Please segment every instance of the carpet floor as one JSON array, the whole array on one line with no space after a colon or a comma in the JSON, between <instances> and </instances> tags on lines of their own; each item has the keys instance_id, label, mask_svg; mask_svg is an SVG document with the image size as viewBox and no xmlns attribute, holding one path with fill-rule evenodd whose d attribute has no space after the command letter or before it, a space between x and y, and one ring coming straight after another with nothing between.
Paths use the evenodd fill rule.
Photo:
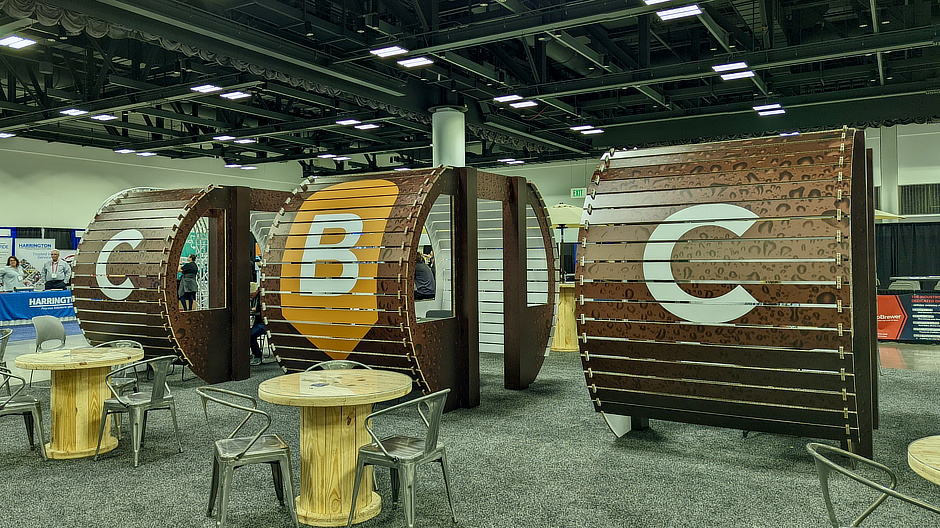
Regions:
<instances>
[{"instance_id":1,"label":"carpet floor","mask_svg":"<svg viewBox=\"0 0 940 528\"><path fill-rule=\"evenodd\" d=\"M441 437L449 452L459 527L825 527L827 521L813 462L803 446L813 439L758 433L742 437L741 431L651 420L651 429L616 438L609 432L601 416L593 411L577 355L553 353L546 361L537 381L526 391L503 390L502 357L484 354L481 360L482 401L480 407L446 413ZM44 460L28 448L23 421L17 417L0 417L0 469L4 526L37 526L211 527L215 522L205 516L211 471L212 441L195 388L203 383L197 379L181 382L178 375L170 380L177 402L184 452L178 453L168 412L154 412L150 418L140 468L133 468L128 438L98 460ZM874 433L875 458L898 472L900 491L940 505L940 488L911 472L906 461L906 446L917 438L940 433L940 381L934 373L884 369L881 384L881 428ZM288 512L277 504L268 467L252 466L236 471L228 527L291 527ZM431 464L418 472L416 527L452 527L439 467ZM890 499L863 524L872 527L940 527L940 517ZM292 448L295 487L299 486L299 409L260 402L258 406L274 416L271 432L279 433ZM380 468L377 472L378 492L386 502L380 515L358 526L369 528L406 526L401 508L391 508L388 474ZM281 373L275 363L254 367L251 379L220 385L256 396L258 383ZM833 488L838 501L857 513L865 508L871 495L840 481ZM393 415L375 425L378 432L418 431L413 416ZM49 383L36 385L28 391L43 401L48 436Z\"/></svg>"}]
</instances>

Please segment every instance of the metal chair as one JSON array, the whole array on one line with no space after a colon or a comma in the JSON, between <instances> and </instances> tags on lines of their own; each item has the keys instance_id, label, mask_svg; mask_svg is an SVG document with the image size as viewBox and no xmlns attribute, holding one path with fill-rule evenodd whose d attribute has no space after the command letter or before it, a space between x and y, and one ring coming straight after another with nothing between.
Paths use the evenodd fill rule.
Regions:
<instances>
[{"instance_id":1,"label":"metal chair","mask_svg":"<svg viewBox=\"0 0 940 528\"><path fill-rule=\"evenodd\" d=\"M446 458L444 446L438 442L442 414L450 388L374 412L366 417L366 428L374 442L361 447L358 453L357 470L352 497L352 504L346 528L351 526L355 510L355 505L365 465L377 465L389 467L390 471L393 502L398 502L399 490L403 496L405 516L409 528L414 528L415 510L415 478L417 466L434 461L440 461L453 520L457 522L451 493L448 464ZM371 423L372 419L392 411L414 406L427 429L424 438L401 436L390 436L380 440L373 431Z\"/></svg>"},{"instance_id":2,"label":"metal chair","mask_svg":"<svg viewBox=\"0 0 940 528\"><path fill-rule=\"evenodd\" d=\"M171 413L178 443L180 453L182 449L175 409L175 402L166 383L166 379L170 364L177 356L164 356L143 360L113 371L107 375L106 381L114 398L103 401L101 426L95 455L97 459L108 415L112 413L128 413L131 425L133 439L134 467L139 467L139 457L147 422L147 414L151 411L168 409ZM154 375L150 393L143 393L139 392L123 395L119 393L110 380L129 369L135 369L139 366L146 366L152 368Z\"/></svg>"},{"instance_id":3,"label":"metal chair","mask_svg":"<svg viewBox=\"0 0 940 528\"><path fill-rule=\"evenodd\" d=\"M111 383L119 393L123 395L127 391L132 388L134 392L139 392L139 376L137 370L133 370L134 377L112 377ZM143 350L143 346L139 342L131 340L114 340L98 344L94 348L112 347L113 348L135 348ZM117 413L112 415L113 422L117 433L117 438L121 440L122 434L122 421ZM121 366L116 366L111 370L122 370Z\"/></svg>"},{"instance_id":4,"label":"metal chair","mask_svg":"<svg viewBox=\"0 0 940 528\"><path fill-rule=\"evenodd\" d=\"M36 316L31 319L36 335L36 340L35 353L55 350L63 348L66 343L66 332L63 324L58 318L51 316ZM49 341L60 341L57 345L47 348L42 345ZM31 370L30 374L29 385L32 386L33 373Z\"/></svg>"},{"instance_id":5,"label":"metal chair","mask_svg":"<svg viewBox=\"0 0 940 528\"><path fill-rule=\"evenodd\" d=\"M9 370L4 367L0 367L0 387L4 387L8 395L0 399L0 416L13 415L18 414L23 416L25 423L30 447L34 449L36 437L38 436L41 456L45 459L46 455L41 404L35 397L20 394L26 384L24 378L11 374ZM14 391L10 385L11 380L19 380L19 385Z\"/></svg>"},{"instance_id":6,"label":"metal chair","mask_svg":"<svg viewBox=\"0 0 940 528\"><path fill-rule=\"evenodd\" d=\"M823 497L828 511L829 521L832 527L837 528L844 526L858 526L863 521L890 496L930 511L940 514L940 508L931 505L904 495L896 491L897 479L895 475L888 467L856 454L835 447L817 443L809 443L806 447L807 451L814 457ZM830 495L829 482L829 475L833 470L844 475L857 482L882 493L864 512L848 525L840 523L835 513ZM853 463L859 463L882 471L890 478L890 485L886 486L868 479L851 470L836 464L823 453L829 453L838 455L848 459Z\"/></svg>"},{"instance_id":7,"label":"metal chair","mask_svg":"<svg viewBox=\"0 0 940 528\"><path fill-rule=\"evenodd\" d=\"M5 359L3 359L8 342L13 333L13 329L0 329L0 366L6 367Z\"/></svg>"},{"instance_id":8,"label":"metal chair","mask_svg":"<svg viewBox=\"0 0 940 528\"><path fill-rule=\"evenodd\" d=\"M217 526L224 526L227 517L229 496L235 469L250 464L265 463L271 466L276 495L281 505L288 507L295 527L299 527L293 492L290 447L276 434L264 434L272 422L270 416L265 412L257 409L257 401L251 396L223 389L211 387L200 387L195 390L201 396L207 424L210 424L207 406L208 402L214 402L220 405L245 412L245 416L227 437L215 441L215 451L211 486L207 515L211 517L218 502ZM253 417L259 417L264 420L264 424L253 436L236 436ZM250 403L250 407L228 400L226 396Z\"/></svg>"},{"instance_id":9,"label":"metal chair","mask_svg":"<svg viewBox=\"0 0 940 528\"><path fill-rule=\"evenodd\" d=\"M887 290L893 292L915 292L921 290L920 282L915 280L897 280L890 283Z\"/></svg>"},{"instance_id":10,"label":"metal chair","mask_svg":"<svg viewBox=\"0 0 940 528\"><path fill-rule=\"evenodd\" d=\"M361 368L364 369L372 369L372 367L356 361L348 360L328 360L317 363L306 369L306 371L323 370L337 370Z\"/></svg>"}]
</instances>

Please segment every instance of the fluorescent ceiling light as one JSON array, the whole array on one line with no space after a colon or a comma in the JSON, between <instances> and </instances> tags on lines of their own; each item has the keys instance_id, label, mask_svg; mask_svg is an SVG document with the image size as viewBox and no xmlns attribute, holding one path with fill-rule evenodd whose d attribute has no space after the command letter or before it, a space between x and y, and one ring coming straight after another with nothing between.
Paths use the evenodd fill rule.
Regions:
<instances>
[{"instance_id":1,"label":"fluorescent ceiling light","mask_svg":"<svg viewBox=\"0 0 940 528\"><path fill-rule=\"evenodd\" d=\"M516 160L512 161L506 163L508 164L513 165L521 164L524 164L524 161L520 160Z\"/></svg>"},{"instance_id":2,"label":"fluorescent ceiling light","mask_svg":"<svg viewBox=\"0 0 940 528\"><path fill-rule=\"evenodd\" d=\"M255 139L248 138L244 138L242 139L238 139L234 141L234 143L241 144L252 144L257 142L257 140Z\"/></svg>"},{"instance_id":3,"label":"fluorescent ceiling light","mask_svg":"<svg viewBox=\"0 0 940 528\"><path fill-rule=\"evenodd\" d=\"M400 55L408 53L408 50L402 47L395 45L387 47L371 50L370 53L379 57L383 58Z\"/></svg>"},{"instance_id":4,"label":"fluorescent ceiling light","mask_svg":"<svg viewBox=\"0 0 940 528\"><path fill-rule=\"evenodd\" d=\"M397 61L398 64L406 68L410 68L428 65L434 63L434 61L423 56L409 59L401 60Z\"/></svg>"},{"instance_id":5,"label":"fluorescent ceiling light","mask_svg":"<svg viewBox=\"0 0 940 528\"><path fill-rule=\"evenodd\" d=\"M138 151L137 156L148 157L156 156L157 154L153 152L139 152Z\"/></svg>"},{"instance_id":6,"label":"fluorescent ceiling light","mask_svg":"<svg viewBox=\"0 0 940 528\"><path fill-rule=\"evenodd\" d=\"M691 16L695 16L703 13L697 4L692 4L694 5L660 11L656 13L662 21L664 21Z\"/></svg>"},{"instance_id":7,"label":"fluorescent ceiling light","mask_svg":"<svg viewBox=\"0 0 940 528\"><path fill-rule=\"evenodd\" d=\"M396 171L406 171L411 170L410 168L406 167L400 167L393 169Z\"/></svg>"},{"instance_id":8,"label":"fluorescent ceiling light","mask_svg":"<svg viewBox=\"0 0 940 528\"><path fill-rule=\"evenodd\" d=\"M779 109L766 111L758 112L759 117L760 116L769 116L773 115L784 114L785 110L781 108Z\"/></svg>"},{"instance_id":9,"label":"fluorescent ceiling light","mask_svg":"<svg viewBox=\"0 0 940 528\"><path fill-rule=\"evenodd\" d=\"M380 127L380 125L372 123L366 123L364 124L356 125L355 128L361 130L368 130L378 128Z\"/></svg>"},{"instance_id":10,"label":"fluorescent ceiling light","mask_svg":"<svg viewBox=\"0 0 940 528\"><path fill-rule=\"evenodd\" d=\"M221 94L220 93L220 97L225 98L231 100L243 99L244 98L251 97L252 94L239 91L235 91L227 93Z\"/></svg>"},{"instance_id":11,"label":"fluorescent ceiling light","mask_svg":"<svg viewBox=\"0 0 940 528\"><path fill-rule=\"evenodd\" d=\"M338 120L334 123L345 126L358 125L362 122L361 121L354 119L345 119L341 120Z\"/></svg>"},{"instance_id":12,"label":"fluorescent ceiling light","mask_svg":"<svg viewBox=\"0 0 940 528\"><path fill-rule=\"evenodd\" d=\"M325 153L323 154L318 154L317 158L327 159L331 158L335 158L337 156L334 154L329 153Z\"/></svg>"},{"instance_id":13,"label":"fluorescent ceiling light","mask_svg":"<svg viewBox=\"0 0 940 528\"><path fill-rule=\"evenodd\" d=\"M538 105L537 101L527 100L525 101L516 102L510 104L511 107L516 108L520 108L533 107Z\"/></svg>"},{"instance_id":14,"label":"fluorescent ceiling light","mask_svg":"<svg viewBox=\"0 0 940 528\"><path fill-rule=\"evenodd\" d=\"M669 1L670 0L644 0L645 4L648 5L653 5Z\"/></svg>"},{"instance_id":15,"label":"fluorescent ceiling light","mask_svg":"<svg viewBox=\"0 0 940 528\"><path fill-rule=\"evenodd\" d=\"M4 132L0 132L0 139L5 139L9 138L14 137L17 135L14 133Z\"/></svg>"},{"instance_id":16,"label":"fluorescent ceiling light","mask_svg":"<svg viewBox=\"0 0 940 528\"><path fill-rule=\"evenodd\" d=\"M346 161L351 159L351 157L347 156L338 156L333 158L334 161Z\"/></svg>"},{"instance_id":17,"label":"fluorescent ceiling light","mask_svg":"<svg viewBox=\"0 0 940 528\"><path fill-rule=\"evenodd\" d=\"M717 73L743 69L747 68L748 66L745 61L712 66L712 69Z\"/></svg>"},{"instance_id":18,"label":"fluorescent ceiling light","mask_svg":"<svg viewBox=\"0 0 940 528\"><path fill-rule=\"evenodd\" d=\"M571 125L570 130L575 131L581 131L588 130L594 128L593 125L578 125L576 126L572 126Z\"/></svg>"},{"instance_id":19,"label":"fluorescent ceiling light","mask_svg":"<svg viewBox=\"0 0 940 528\"><path fill-rule=\"evenodd\" d=\"M83 115L88 113L89 112L79 109L71 108L73 109L69 109L60 111L61 114L72 116L78 116Z\"/></svg>"},{"instance_id":20,"label":"fluorescent ceiling light","mask_svg":"<svg viewBox=\"0 0 940 528\"><path fill-rule=\"evenodd\" d=\"M497 162L509 163L510 162L517 161L513 158L501 158L503 159L498 159Z\"/></svg>"},{"instance_id":21,"label":"fluorescent ceiling light","mask_svg":"<svg viewBox=\"0 0 940 528\"><path fill-rule=\"evenodd\" d=\"M190 89L197 92L202 93L210 93L222 90L223 88L215 85L209 84L200 85L191 87Z\"/></svg>"},{"instance_id":22,"label":"fluorescent ceiling light","mask_svg":"<svg viewBox=\"0 0 940 528\"><path fill-rule=\"evenodd\" d=\"M21 41L25 39L15 36L10 36L0 40L0 46L9 46L16 43Z\"/></svg>"},{"instance_id":23,"label":"fluorescent ceiling light","mask_svg":"<svg viewBox=\"0 0 940 528\"><path fill-rule=\"evenodd\" d=\"M20 39L19 41L8 45L11 49L19 49L27 47L37 43L35 41L28 39Z\"/></svg>"},{"instance_id":24,"label":"fluorescent ceiling light","mask_svg":"<svg viewBox=\"0 0 940 528\"><path fill-rule=\"evenodd\" d=\"M508 102L519 101L523 99L523 97L519 95L513 94L514 95L509 95L494 97L494 101L502 103Z\"/></svg>"},{"instance_id":25,"label":"fluorescent ceiling light","mask_svg":"<svg viewBox=\"0 0 940 528\"><path fill-rule=\"evenodd\" d=\"M105 121L109 121L119 119L119 117L117 116L112 115L108 114L102 114L100 115L96 115L91 117L91 119L100 121L104 122Z\"/></svg>"},{"instance_id":26,"label":"fluorescent ceiling light","mask_svg":"<svg viewBox=\"0 0 940 528\"><path fill-rule=\"evenodd\" d=\"M778 109L783 107L778 103L774 103L772 104L758 105L753 107L753 110L760 112L763 111Z\"/></svg>"},{"instance_id":27,"label":"fluorescent ceiling light","mask_svg":"<svg viewBox=\"0 0 940 528\"><path fill-rule=\"evenodd\" d=\"M591 135L603 133L604 131L603 129L595 128L594 129L586 130L581 131L582 134L587 135Z\"/></svg>"},{"instance_id":28,"label":"fluorescent ceiling light","mask_svg":"<svg viewBox=\"0 0 940 528\"><path fill-rule=\"evenodd\" d=\"M227 135L219 135L213 137L213 140L220 141L227 141L236 139L236 137L235 136Z\"/></svg>"},{"instance_id":29,"label":"fluorescent ceiling light","mask_svg":"<svg viewBox=\"0 0 940 528\"><path fill-rule=\"evenodd\" d=\"M136 151L132 149L126 148L121 148L123 149L118 149L114 150L115 153L124 154L126 154L135 153Z\"/></svg>"},{"instance_id":30,"label":"fluorescent ceiling light","mask_svg":"<svg viewBox=\"0 0 940 528\"><path fill-rule=\"evenodd\" d=\"M726 81L754 77L755 75L754 71L748 70L744 71L722 74L721 79Z\"/></svg>"},{"instance_id":31,"label":"fluorescent ceiling light","mask_svg":"<svg viewBox=\"0 0 940 528\"><path fill-rule=\"evenodd\" d=\"M223 166L226 168L241 168L242 166L241 164L233 163L228 163Z\"/></svg>"},{"instance_id":32,"label":"fluorescent ceiling light","mask_svg":"<svg viewBox=\"0 0 940 528\"><path fill-rule=\"evenodd\" d=\"M257 170L258 168L258 167L248 165L250 166L243 166L239 168L242 170Z\"/></svg>"},{"instance_id":33,"label":"fluorescent ceiling light","mask_svg":"<svg viewBox=\"0 0 940 528\"><path fill-rule=\"evenodd\" d=\"M780 133L781 138L782 137L786 137L799 136L801 132L797 131L792 131L794 132L788 132Z\"/></svg>"}]
</instances>

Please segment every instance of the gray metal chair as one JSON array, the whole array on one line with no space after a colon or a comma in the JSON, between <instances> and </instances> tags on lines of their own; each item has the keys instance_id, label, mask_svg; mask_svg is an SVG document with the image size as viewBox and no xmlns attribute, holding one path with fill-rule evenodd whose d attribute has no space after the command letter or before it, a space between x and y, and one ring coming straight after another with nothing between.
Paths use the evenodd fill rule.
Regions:
<instances>
[{"instance_id":1,"label":"gray metal chair","mask_svg":"<svg viewBox=\"0 0 940 528\"><path fill-rule=\"evenodd\" d=\"M0 398L0 416L13 415L18 414L23 416L25 423L30 447L34 449L36 437L38 437L41 455L45 460L46 456L41 403L32 396L20 394L26 384L25 380L21 377L11 374L9 370L4 367L0 367L0 387L4 387L8 395ZM15 390L11 387L11 380L17 380L19 383Z\"/></svg>"},{"instance_id":2,"label":"gray metal chair","mask_svg":"<svg viewBox=\"0 0 940 528\"><path fill-rule=\"evenodd\" d=\"M200 387L195 390L202 399L207 424L211 424L208 411L207 404L211 402L244 412L244 417L227 437L215 441L215 451L211 487L207 515L211 517L218 502L217 526L224 526L227 518L229 497L235 469L250 464L265 463L271 466L276 495L281 505L288 507L295 527L299 527L294 498L290 449L284 440L276 434L265 434L272 422L270 416L265 412L257 409L257 401L251 396L223 389L211 387ZM256 416L263 421L263 425L253 436L236 436L249 421ZM232 399L243 400L244 405L231 401Z\"/></svg>"},{"instance_id":3,"label":"gray metal chair","mask_svg":"<svg viewBox=\"0 0 940 528\"><path fill-rule=\"evenodd\" d=\"M63 324L58 318L51 316L36 316L31 319L36 334L35 353L55 350L63 348L66 343L66 332ZM43 346L49 341L58 341L59 343L50 347ZM30 373L29 385L32 386L33 370Z\"/></svg>"},{"instance_id":4,"label":"gray metal chair","mask_svg":"<svg viewBox=\"0 0 940 528\"><path fill-rule=\"evenodd\" d=\"M450 485L449 470L444 447L438 442L442 414L450 388L374 412L366 417L366 428L374 442L361 447L358 453L357 470L352 497L352 504L346 528L352 525L356 500L365 465L376 465L388 467L390 471L393 502L398 502L399 490L403 497L405 516L409 528L414 528L415 512L415 479L417 466L436 461L440 462L453 521L457 523ZM389 412L414 406L427 429L424 438L404 436L390 436L379 440L372 428L372 419Z\"/></svg>"},{"instance_id":5,"label":"gray metal chair","mask_svg":"<svg viewBox=\"0 0 940 528\"><path fill-rule=\"evenodd\" d=\"M935 513L940 514L939 508L902 494L896 491L897 479L894 473L888 467L856 454L828 445L816 443L809 443L806 447L807 451L814 457L821 488L828 513L831 526L837 528L844 526L858 526L878 507L890 496ZM855 481L881 493L880 497L849 525L842 524L838 519L835 513L830 495L829 476L832 471L840 473ZM834 462L825 454L834 454L845 458L852 463L859 463L884 472L890 480L890 485L886 486L871 480Z\"/></svg>"},{"instance_id":6,"label":"gray metal chair","mask_svg":"<svg viewBox=\"0 0 940 528\"><path fill-rule=\"evenodd\" d=\"M175 409L175 402L166 383L166 379L171 363L177 356L163 356L143 360L113 371L107 375L106 381L111 392L114 397L103 402L101 427L95 457L97 459L108 415L114 413L128 413L130 421L133 439L134 467L138 467L140 450L142 446L147 422L147 416L150 411L159 410L170 410L172 417L180 453L182 449ZM112 384L111 379L130 369L135 369L139 366L146 366L151 368L154 374L152 387L149 393L139 392L121 395Z\"/></svg>"},{"instance_id":7,"label":"gray metal chair","mask_svg":"<svg viewBox=\"0 0 940 528\"><path fill-rule=\"evenodd\" d=\"M348 360L328 360L317 363L306 369L306 371L323 370L339 370L360 368L367 369L373 369L370 366L356 361Z\"/></svg>"},{"instance_id":8,"label":"gray metal chair","mask_svg":"<svg viewBox=\"0 0 940 528\"><path fill-rule=\"evenodd\" d=\"M4 358L5 351L9 340L13 333L13 329L6 328L4 329L0 329L0 366L6 367L6 364Z\"/></svg>"},{"instance_id":9,"label":"gray metal chair","mask_svg":"<svg viewBox=\"0 0 940 528\"><path fill-rule=\"evenodd\" d=\"M111 378L111 383L115 388L122 395L133 388L133 392L139 392L139 375L136 369L132 369L133 377L116 377ZM119 348L135 348L143 350L143 346L139 342L131 340L114 340L94 345L94 348L102 348L106 347ZM122 433L121 429L122 425L121 415L115 412L112 417L118 440L122 438ZM111 370L123 370L122 366L116 366Z\"/></svg>"}]
</instances>

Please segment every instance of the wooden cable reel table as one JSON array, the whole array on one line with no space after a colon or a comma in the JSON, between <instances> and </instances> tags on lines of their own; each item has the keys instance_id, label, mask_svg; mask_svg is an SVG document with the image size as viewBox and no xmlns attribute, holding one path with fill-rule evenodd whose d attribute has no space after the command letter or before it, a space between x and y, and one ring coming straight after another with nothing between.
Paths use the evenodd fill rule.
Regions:
<instances>
[{"instance_id":1,"label":"wooden cable reel table","mask_svg":"<svg viewBox=\"0 0 940 528\"><path fill-rule=\"evenodd\" d=\"M908 462L910 467L920 476L936 484L940 485L940 436L932 436L916 440L909 445L908 450Z\"/></svg>"},{"instance_id":2,"label":"wooden cable reel table","mask_svg":"<svg viewBox=\"0 0 940 528\"><path fill-rule=\"evenodd\" d=\"M19 369L51 370L51 404L52 426L51 441L46 445L47 457L55 459L67 459L87 457L95 454L101 421L102 403L112 396L105 380L112 366L129 363L143 358L143 350L136 348L77 348L21 355L14 362ZM106 423L100 453L109 452L118 446L118 440L110 435L110 425Z\"/></svg>"},{"instance_id":3,"label":"wooden cable reel table","mask_svg":"<svg viewBox=\"0 0 940 528\"><path fill-rule=\"evenodd\" d=\"M372 403L390 400L408 394L414 385L411 377L401 373L378 370L356 369L301 372L281 376L264 381L258 388L260 398L274 404L301 407L300 455L301 459L301 480L300 495L296 500L297 515L302 523L317 526L343 526L347 523L355 477L358 449L372 441L365 427L366 416L372 412ZM364 472L353 521L357 523L373 518L381 511L381 497L372 491L372 468L368 467Z\"/></svg>"}]
</instances>

